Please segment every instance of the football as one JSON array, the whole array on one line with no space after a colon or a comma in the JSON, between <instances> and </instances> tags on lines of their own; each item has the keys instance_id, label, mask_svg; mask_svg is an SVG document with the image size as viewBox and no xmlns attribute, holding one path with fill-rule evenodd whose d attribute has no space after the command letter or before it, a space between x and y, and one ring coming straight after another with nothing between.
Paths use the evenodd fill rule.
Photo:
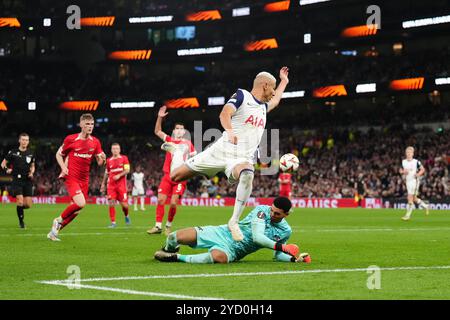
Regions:
<instances>
[{"instance_id":1,"label":"football","mask_svg":"<svg viewBox=\"0 0 450 320\"><path fill-rule=\"evenodd\" d=\"M292 172L297 170L299 166L299 160L296 155L295 155L291 153L286 153L288 154L284 154L280 159L280 167L283 172Z\"/></svg>"}]
</instances>

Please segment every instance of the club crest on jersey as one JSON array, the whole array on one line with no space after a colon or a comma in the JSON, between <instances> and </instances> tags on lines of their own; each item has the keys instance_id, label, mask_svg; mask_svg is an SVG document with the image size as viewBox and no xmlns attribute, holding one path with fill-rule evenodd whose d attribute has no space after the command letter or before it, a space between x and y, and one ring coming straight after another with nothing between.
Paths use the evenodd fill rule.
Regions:
<instances>
[{"instance_id":1,"label":"club crest on jersey","mask_svg":"<svg viewBox=\"0 0 450 320\"><path fill-rule=\"evenodd\" d=\"M259 211L257 214L257 217L261 219L264 219L265 217L265 213L263 211Z\"/></svg>"},{"instance_id":2,"label":"club crest on jersey","mask_svg":"<svg viewBox=\"0 0 450 320\"><path fill-rule=\"evenodd\" d=\"M32 158L31 156L26 156L26 162L29 163L31 162Z\"/></svg>"},{"instance_id":3,"label":"club crest on jersey","mask_svg":"<svg viewBox=\"0 0 450 320\"><path fill-rule=\"evenodd\" d=\"M250 115L247 119L244 124L250 124L258 128L260 127L264 129L265 127L264 119L257 117L258 116L254 117L253 115Z\"/></svg>"}]
</instances>

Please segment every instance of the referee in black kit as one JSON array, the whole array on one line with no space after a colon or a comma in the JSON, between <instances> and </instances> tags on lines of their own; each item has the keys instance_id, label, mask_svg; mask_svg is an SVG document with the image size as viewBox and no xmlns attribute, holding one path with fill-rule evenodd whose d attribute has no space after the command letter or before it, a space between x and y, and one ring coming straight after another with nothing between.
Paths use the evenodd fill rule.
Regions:
<instances>
[{"instance_id":1,"label":"referee in black kit","mask_svg":"<svg viewBox=\"0 0 450 320\"><path fill-rule=\"evenodd\" d=\"M32 188L33 186L32 181L35 168L35 158L32 152L28 149L29 141L29 135L25 133L19 134L19 147L9 151L6 157L1 163L1 168L5 170L7 174L12 174L13 178L13 181L11 185L11 194L16 197L17 212L20 228L25 228L24 219L24 209L30 208L32 203Z\"/></svg>"}]
</instances>

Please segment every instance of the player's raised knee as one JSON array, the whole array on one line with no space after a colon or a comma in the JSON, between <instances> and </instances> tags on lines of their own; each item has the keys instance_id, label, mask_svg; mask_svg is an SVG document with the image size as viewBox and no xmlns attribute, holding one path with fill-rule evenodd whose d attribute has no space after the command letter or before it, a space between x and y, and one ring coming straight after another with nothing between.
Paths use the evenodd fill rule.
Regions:
<instances>
[{"instance_id":1,"label":"player's raised knee","mask_svg":"<svg viewBox=\"0 0 450 320\"><path fill-rule=\"evenodd\" d=\"M250 184L253 182L254 176L254 171L251 169L243 169L240 173L239 180L243 182L243 183Z\"/></svg>"},{"instance_id":2,"label":"player's raised knee","mask_svg":"<svg viewBox=\"0 0 450 320\"><path fill-rule=\"evenodd\" d=\"M78 200L74 201L77 206L81 208L80 209L84 208L86 204L86 202L83 198L82 200Z\"/></svg>"}]
</instances>

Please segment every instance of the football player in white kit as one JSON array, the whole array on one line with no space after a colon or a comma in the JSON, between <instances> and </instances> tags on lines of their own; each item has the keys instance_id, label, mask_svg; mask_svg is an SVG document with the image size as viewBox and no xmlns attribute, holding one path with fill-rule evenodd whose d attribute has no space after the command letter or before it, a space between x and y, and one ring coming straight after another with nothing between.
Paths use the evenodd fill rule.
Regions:
<instances>
[{"instance_id":1,"label":"football player in white kit","mask_svg":"<svg viewBox=\"0 0 450 320\"><path fill-rule=\"evenodd\" d=\"M408 202L406 215L402 217L402 220L406 221L410 219L412 212L414 208L414 203L418 204L420 208L426 209L426 215L430 214L429 213L429 206L421 200L418 196L418 192L420 184L420 178L425 174L425 170L420 161L414 158L414 149L411 145L405 149L406 159L402 160L402 168L400 169L400 173L405 176L407 189L407 200Z\"/></svg>"},{"instance_id":2,"label":"football player in white kit","mask_svg":"<svg viewBox=\"0 0 450 320\"><path fill-rule=\"evenodd\" d=\"M277 88L275 77L267 72L262 72L256 75L251 92L239 88L224 106L220 114L220 122L224 129L223 136L202 152L184 162L183 156L187 149L167 142L162 145L162 149L172 153L171 179L176 182L184 181L196 175L205 175L210 178L220 172L225 172L230 183L238 183L236 190L236 199L232 216L228 222L228 226L235 241L243 241L243 235L238 225L239 219L251 194L254 175L255 154L265 129L266 123L266 114L278 106L289 80L288 75L289 71L288 67L282 67L279 72L280 82Z\"/></svg>"},{"instance_id":3,"label":"football player in white kit","mask_svg":"<svg viewBox=\"0 0 450 320\"><path fill-rule=\"evenodd\" d=\"M133 173L131 178L133 182L132 194L134 205L134 211L137 211L137 202L138 196L140 199L140 208L143 212L145 209L144 205L145 201L144 179L144 174L141 170L141 166L137 166L135 172Z\"/></svg>"}]
</instances>

